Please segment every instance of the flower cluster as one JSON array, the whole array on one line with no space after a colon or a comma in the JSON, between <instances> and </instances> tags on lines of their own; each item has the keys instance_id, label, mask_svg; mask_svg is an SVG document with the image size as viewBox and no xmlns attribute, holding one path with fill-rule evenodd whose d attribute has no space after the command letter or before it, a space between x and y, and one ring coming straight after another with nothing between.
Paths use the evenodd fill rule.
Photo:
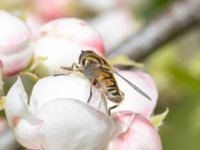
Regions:
<instances>
[{"instance_id":1,"label":"flower cluster","mask_svg":"<svg viewBox=\"0 0 200 150\"><path fill-rule=\"evenodd\" d=\"M29 149L62 150L135 150L162 150L161 141L156 129L149 120L157 103L158 93L152 78L148 74L138 71L120 71L119 73L131 82L135 84L152 98L150 101L132 89L133 88L120 78L116 77L119 87L124 93L125 97L121 105L108 114L108 101L101 91L95 87L93 88L91 100L87 103L88 98L90 94L90 83L86 77L80 73L73 73L66 75L53 76L54 74L63 73L60 67L65 66L71 67L72 63L77 63L81 50L92 50L103 56L105 51L103 43L97 32L93 29L83 20L73 18L67 19L66 18L55 20L44 25L35 35L31 35L27 26L17 18L5 12L0 12L0 17L4 19L7 27L12 26L9 32L0 30L3 34L0 43L0 58L3 63L3 73L5 77L19 71L24 69L28 64L31 57L33 61L32 66L36 74L42 77L34 86L31 95L27 96L22 80L19 76L16 81L12 86L6 95L5 110L9 126L12 128L18 142ZM36 62L41 58L45 58L39 63ZM17 61L11 64L15 60Z\"/></svg>"}]
</instances>

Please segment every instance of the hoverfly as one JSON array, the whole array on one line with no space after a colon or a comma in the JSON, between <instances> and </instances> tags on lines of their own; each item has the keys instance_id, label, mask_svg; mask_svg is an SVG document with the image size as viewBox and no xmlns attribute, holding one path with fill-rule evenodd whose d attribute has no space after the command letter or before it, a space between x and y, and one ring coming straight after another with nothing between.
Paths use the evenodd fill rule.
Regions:
<instances>
[{"instance_id":1,"label":"hoverfly","mask_svg":"<svg viewBox=\"0 0 200 150\"><path fill-rule=\"evenodd\" d=\"M78 65L74 62L71 67L61 67L61 68L71 72L75 71L80 72L87 78L88 78L91 83L90 90L90 95L88 99L88 103L90 101L92 94L92 87L93 85L102 90L107 99L118 104L109 108L109 112L110 114L110 110L115 108L122 102L124 98L124 94L119 88L116 80L114 76L114 72L116 74L124 80L133 88L148 99L151 100L149 96L136 86L125 78L115 71L114 70L111 66L104 58L92 51L88 50L86 51L82 51L82 52L79 57Z\"/></svg>"}]
</instances>

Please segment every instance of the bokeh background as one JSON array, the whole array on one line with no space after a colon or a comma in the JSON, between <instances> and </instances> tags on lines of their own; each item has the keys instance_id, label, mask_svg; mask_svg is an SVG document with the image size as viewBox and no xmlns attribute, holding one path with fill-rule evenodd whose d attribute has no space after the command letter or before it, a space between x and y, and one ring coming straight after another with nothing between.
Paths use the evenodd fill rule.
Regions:
<instances>
[{"instance_id":1,"label":"bokeh background","mask_svg":"<svg viewBox=\"0 0 200 150\"><path fill-rule=\"evenodd\" d=\"M198 21L194 21L193 25L188 25L185 29L180 31L176 36L172 36L161 44L150 49L150 53L146 54L142 59L139 59L141 63L145 64L145 68L152 76L155 80L157 84L159 92L159 99L155 114L161 113L167 108L169 108L169 113L159 131L162 141L164 150L200 150L200 63L200 26ZM109 52L126 43L127 40L135 36L139 33L145 30L146 27L154 21L156 17L165 18L166 16L167 9L173 6L176 9L182 9L173 4L179 2L184 4L186 0L180 0L178 1L172 0L90 0L10 0L0 0L0 8L11 12L25 19L32 27L32 31L35 32L40 25L51 20L62 17L78 17L86 20L99 31L105 42L107 51ZM142 44L148 44L148 39ZM189 19L184 22L186 23L192 21ZM199 0L190 0L198 3ZM196 11L197 16L200 12L200 11ZM162 36L164 37L166 33L163 32ZM4 116L3 111L0 116ZM183 17L188 14L182 14ZM162 15L164 11L166 15ZM155 20L159 22L159 18Z\"/></svg>"}]
</instances>

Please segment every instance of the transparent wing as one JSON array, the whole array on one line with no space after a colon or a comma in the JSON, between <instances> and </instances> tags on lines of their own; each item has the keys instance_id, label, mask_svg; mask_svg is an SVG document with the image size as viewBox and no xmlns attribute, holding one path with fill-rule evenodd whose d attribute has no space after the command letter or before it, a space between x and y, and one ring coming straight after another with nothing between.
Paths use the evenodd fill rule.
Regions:
<instances>
[{"instance_id":1,"label":"transparent wing","mask_svg":"<svg viewBox=\"0 0 200 150\"><path fill-rule=\"evenodd\" d=\"M118 73L117 71L113 70L114 73L120 77L126 82L135 90L139 93L141 94L148 99L151 100L151 98L143 91L131 82Z\"/></svg>"}]
</instances>

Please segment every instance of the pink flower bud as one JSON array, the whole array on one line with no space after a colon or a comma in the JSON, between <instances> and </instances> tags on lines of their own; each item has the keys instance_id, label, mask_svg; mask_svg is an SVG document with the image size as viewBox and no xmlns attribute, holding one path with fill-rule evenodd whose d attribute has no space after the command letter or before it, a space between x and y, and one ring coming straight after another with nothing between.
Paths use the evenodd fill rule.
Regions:
<instances>
[{"instance_id":1,"label":"pink flower bud","mask_svg":"<svg viewBox=\"0 0 200 150\"><path fill-rule=\"evenodd\" d=\"M114 121L115 119L116 124L120 124L122 127L123 128L121 133L115 138L113 140L110 144L110 149L108 150L162 150L162 147L159 135L158 135L157 131L146 118L141 115L126 111L127 112L121 112L115 113L113 116Z\"/></svg>"},{"instance_id":2,"label":"pink flower bud","mask_svg":"<svg viewBox=\"0 0 200 150\"><path fill-rule=\"evenodd\" d=\"M48 23L43 26L36 37L35 42L35 44L33 48L34 49L35 57L45 57L46 59L36 70L38 74L43 75L45 75L59 73L61 72L60 66L71 66L73 62L74 63L79 61L78 60L79 56L82 50L93 50L98 53L103 54L104 52L104 46L102 41L100 37L96 31L92 28L84 21L79 19L72 18L68 19L59 19Z\"/></svg>"},{"instance_id":3,"label":"pink flower bud","mask_svg":"<svg viewBox=\"0 0 200 150\"><path fill-rule=\"evenodd\" d=\"M5 77L8 76L15 74L20 71L24 69L28 64L29 63L32 56L32 53L28 46L30 43L30 39L31 35L28 26L18 18L6 12L2 11L0 11L0 60L2 61L3 67L3 74Z\"/></svg>"}]
</instances>

